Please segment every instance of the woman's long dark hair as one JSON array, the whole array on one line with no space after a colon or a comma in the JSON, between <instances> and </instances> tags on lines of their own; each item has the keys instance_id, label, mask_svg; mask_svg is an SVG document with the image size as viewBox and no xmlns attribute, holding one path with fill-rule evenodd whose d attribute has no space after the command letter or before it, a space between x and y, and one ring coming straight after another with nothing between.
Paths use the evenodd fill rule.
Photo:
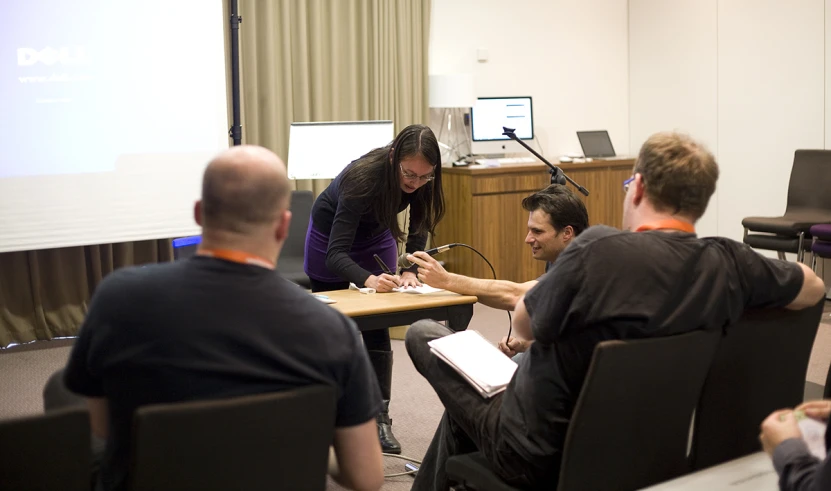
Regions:
<instances>
[{"instance_id":1,"label":"woman's long dark hair","mask_svg":"<svg viewBox=\"0 0 831 491\"><path fill-rule=\"evenodd\" d=\"M360 158L343 173L339 191L343 197L363 202L369 199L378 222L390 231L397 241L403 241L407 235L399 227L397 216L403 192L400 183L400 161L406 158L422 155L433 168L435 178L414 192L410 208L410 221L415 227L415 235L434 234L436 226L444 214L444 202L441 177L441 157L437 140L431 129L424 125L410 125L402 130L389 145L375 149Z\"/></svg>"}]
</instances>

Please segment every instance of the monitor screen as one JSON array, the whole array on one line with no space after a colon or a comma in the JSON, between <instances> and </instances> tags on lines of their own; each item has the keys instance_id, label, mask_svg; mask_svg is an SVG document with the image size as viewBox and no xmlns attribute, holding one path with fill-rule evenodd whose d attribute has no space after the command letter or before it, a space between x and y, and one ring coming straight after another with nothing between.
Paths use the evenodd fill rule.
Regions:
<instances>
[{"instance_id":1,"label":"monitor screen","mask_svg":"<svg viewBox=\"0 0 831 491\"><path fill-rule=\"evenodd\" d=\"M290 127L288 159L288 175L290 179L334 179L347 165L374 149L388 145L395 138L392 120L374 121L325 122L292 123Z\"/></svg>"},{"instance_id":2,"label":"monitor screen","mask_svg":"<svg viewBox=\"0 0 831 491\"><path fill-rule=\"evenodd\" d=\"M578 131L577 134L579 140L585 157L592 158L615 157L615 152L607 130L599 131Z\"/></svg>"},{"instance_id":3,"label":"monitor screen","mask_svg":"<svg viewBox=\"0 0 831 491\"><path fill-rule=\"evenodd\" d=\"M509 140L507 136L503 136L503 127L514 128L516 136L523 140L530 140L534 138L533 114L531 97L491 97L489 98L478 98L471 112L471 118L472 138L474 142Z\"/></svg>"}]
</instances>

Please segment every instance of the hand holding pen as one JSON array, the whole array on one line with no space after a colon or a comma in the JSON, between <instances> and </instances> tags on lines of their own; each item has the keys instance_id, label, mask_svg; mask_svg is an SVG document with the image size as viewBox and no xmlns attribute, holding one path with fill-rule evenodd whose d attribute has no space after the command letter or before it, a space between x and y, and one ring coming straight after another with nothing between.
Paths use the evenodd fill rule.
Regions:
<instances>
[{"instance_id":1,"label":"hand holding pen","mask_svg":"<svg viewBox=\"0 0 831 491\"><path fill-rule=\"evenodd\" d=\"M394 274L384 262L377 254L374 254L374 258L384 272L381 276L371 275L365 282L365 286L375 289L378 293L392 292L394 288L398 288L401 283L400 277Z\"/></svg>"}]
</instances>

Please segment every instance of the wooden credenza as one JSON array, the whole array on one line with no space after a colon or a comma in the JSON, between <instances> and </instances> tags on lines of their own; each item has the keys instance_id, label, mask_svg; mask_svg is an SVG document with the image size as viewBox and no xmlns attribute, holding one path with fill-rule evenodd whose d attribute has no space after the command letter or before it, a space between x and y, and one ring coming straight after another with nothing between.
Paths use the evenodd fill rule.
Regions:
<instances>
[{"instance_id":1,"label":"wooden credenza","mask_svg":"<svg viewBox=\"0 0 831 491\"><path fill-rule=\"evenodd\" d=\"M522 282L537 278L544 270L544 263L533 259L528 246L523 242L527 232L528 213L520 205L524 197L547 186L550 181L548 167L541 163L527 164L508 164L495 168L479 166L441 168L446 204L445 217L439 224L432 242L436 245L458 242L470 245L483 254L493 265L498 279ZM623 181L631 176L634 163L633 159L623 159L573 164L559 164L560 168L574 180L589 190L591 196L585 197L568 185L586 204L591 225L604 224L620 228L623 210ZM455 248L440 255L449 271L478 278L492 278L491 271L485 262L472 251L465 248Z\"/></svg>"}]
</instances>

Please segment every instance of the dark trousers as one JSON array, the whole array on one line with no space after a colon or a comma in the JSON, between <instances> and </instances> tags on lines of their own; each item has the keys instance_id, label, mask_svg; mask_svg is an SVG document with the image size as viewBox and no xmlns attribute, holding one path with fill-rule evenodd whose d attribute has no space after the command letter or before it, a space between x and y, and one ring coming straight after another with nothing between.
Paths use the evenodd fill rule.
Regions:
<instances>
[{"instance_id":1,"label":"dark trousers","mask_svg":"<svg viewBox=\"0 0 831 491\"><path fill-rule=\"evenodd\" d=\"M452 368L429 351L428 341L449 335L455 331L430 320L421 320L412 325L406 334L406 348L418 372L425 377L434 389L445 408L445 412L423 460L412 487L413 491L434 490L446 491L451 484L445 472L446 461L451 456L478 451L483 453L494 472L511 485L519 487L529 487L529 482L525 475L524 460L510 448L504 439L499 422L502 394L486 399L481 396Z\"/></svg>"}]
</instances>

